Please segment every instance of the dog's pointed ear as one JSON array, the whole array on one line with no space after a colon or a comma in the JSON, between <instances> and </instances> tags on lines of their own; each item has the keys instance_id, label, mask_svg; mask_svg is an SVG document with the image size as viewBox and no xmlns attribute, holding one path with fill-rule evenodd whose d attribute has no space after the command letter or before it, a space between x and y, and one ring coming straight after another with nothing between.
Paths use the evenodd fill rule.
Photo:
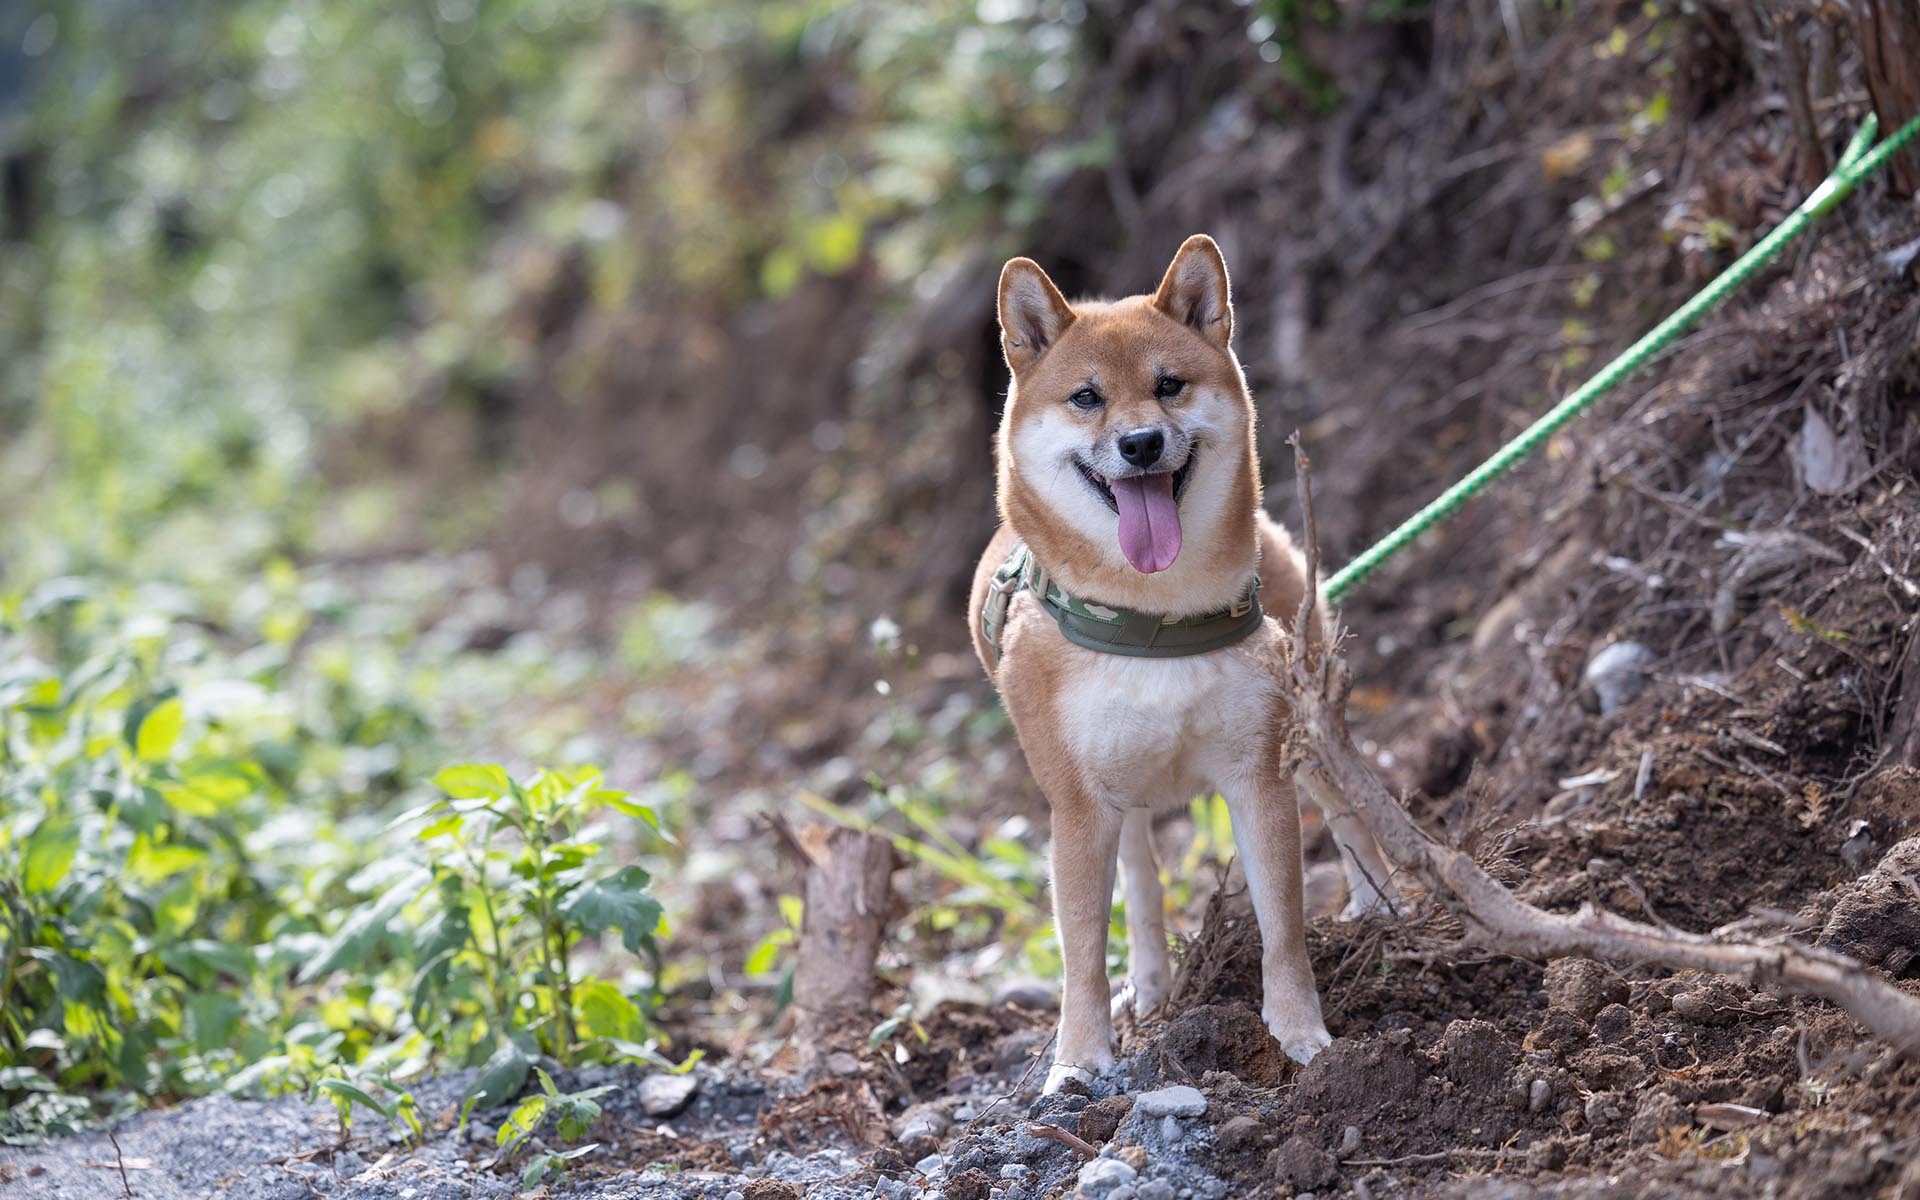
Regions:
<instances>
[{"instance_id":1,"label":"dog's pointed ear","mask_svg":"<svg viewBox=\"0 0 1920 1200\"><path fill-rule=\"evenodd\" d=\"M1001 273L998 292L998 313L1003 351L1010 368L1017 373L1039 358L1060 336L1075 319L1072 309L1046 273L1030 259L1020 257L1008 260Z\"/></svg>"},{"instance_id":2,"label":"dog's pointed ear","mask_svg":"<svg viewBox=\"0 0 1920 1200\"><path fill-rule=\"evenodd\" d=\"M1232 313L1228 275L1224 259L1216 243L1205 234L1194 234L1183 243L1166 272L1153 298L1153 305L1173 319L1191 327L1223 350L1229 350L1232 334Z\"/></svg>"}]
</instances>

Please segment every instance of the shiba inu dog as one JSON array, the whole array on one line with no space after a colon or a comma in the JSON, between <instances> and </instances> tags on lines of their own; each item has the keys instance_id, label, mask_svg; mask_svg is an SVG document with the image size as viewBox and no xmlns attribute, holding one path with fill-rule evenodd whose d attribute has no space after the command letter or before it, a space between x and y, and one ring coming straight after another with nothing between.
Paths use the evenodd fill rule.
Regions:
<instances>
[{"instance_id":1,"label":"shiba inu dog","mask_svg":"<svg viewBox=\"0 0 1920 1200\"><path fill-rule=\"evenodd\" d=\"M1052 812L1052 884L1065 970L1059 1029L1047 1092L1112 1064L1111 1012L1128 1003L1142 1016L1165 1000L1170 981L1163 896L1149 825L1155 812L1217 790L1229 808L1263 945L1263 1020L1290 1057L1304 1063L1330 1042L1305 946L1299 818L1289 740L1292 718L1281 683L1283 632L1294 621L1304 589L1304 565L1289 536L1263 512L1252 400L1231 345L1233 322L1227 268L1215 242L1200 234L1183 243L1153 295L1070 304L1036 263L1017 257L1004 266L997 295L1002 347L1013 378L997 440L997 496L1002 523L976 570L969 611L976 649L999 691ZM1300 777L1326 812L1348 872L1350 915L1368 911L1389 899L1388 872L1373 841L1317 771ZM1112 1005L1104 955L1117 861L1124 884L1129 944L1128 983Z\"/></svg>"}]
</instances>

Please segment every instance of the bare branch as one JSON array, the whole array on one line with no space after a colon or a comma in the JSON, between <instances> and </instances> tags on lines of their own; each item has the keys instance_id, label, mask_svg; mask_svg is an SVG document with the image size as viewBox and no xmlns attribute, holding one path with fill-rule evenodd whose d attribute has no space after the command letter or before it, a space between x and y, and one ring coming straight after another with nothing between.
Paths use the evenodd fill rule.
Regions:
<instances>
[{"instance_id":1,"label":"bare branch","mask_svg":"<svg viewBox=\"0 0 1920 1200\"><path fill-rule=\"evenodd\" d=\"M1338 656L1335 629L1319 647L1305 634L1317 591L1319 556L1312 505L1310 463L1295 434L1296 484L1306 530L1307 586L1286 681L1319 762L1391 861L1423 882L1465 928L1468 941L1490 951L1540 959L1574 956L1715 972L1830 1000L1903 1053L1920 1056L1920 998L1907 994L1853 958L1783 939L1762 943L1725 940L1631 921L1587 904L1571 916L1533 908L1487 873L1472 857L1429 836L1389 792L1354 743L1345 715L1352 674Z\"/></svg>"}]
</instances>

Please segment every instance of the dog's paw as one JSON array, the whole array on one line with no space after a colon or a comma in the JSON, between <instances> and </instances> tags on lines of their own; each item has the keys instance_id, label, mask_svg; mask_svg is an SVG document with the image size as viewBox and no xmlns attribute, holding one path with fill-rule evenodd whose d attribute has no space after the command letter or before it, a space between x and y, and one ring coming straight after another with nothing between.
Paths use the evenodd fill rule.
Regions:
<instances>
[{"instance_id":1,"label":"dog's paw","mask_svg":"<svg viewBox=\"0 0 1920 1200\"><path fill-rule=\"evenodd\" d=\"M1130 1015L1136 1019L1143 1019L1151 1014L1165 1002L1167 994L1163 986L1143 986L1137 981L1129 978L1114 995L1111 1001L1110 1008L1112 1018L1117 1021Z\"/></svg>"},{"instance_id":2,"label":"dog's paw","mask_svg":"<svg viewBox=\"0 0 1920 1200\"><path fill-rule=\"evenodd\" d=\"M1372 915L1391 912L1393 905L1392 900L1370 885L1350 892L1349 897L1338 918L1341 922L1353 922Z\"/></svg>"},{"instance_id":3,"label":"dog's paw","mask_svg":"<svg viewBox=\"0 0 1920 1200\"><path fill-rule=\"evenodd\" d=\"M1056 1062L1049 1069L1042 1091L1042 1095L1052 1095L1060 1091L1063 1085L1070 1079L1090 1087L1095 1078L1094 1072L1076 1065Z\"/></svg>"},{"instance_id":4,"label":"dog's paw","mask_svg":"<svg viewBox=\"0 0 1920 1200\"><path fill-rule=\"evenodd\" d=\"M1269 1019L1267 1023L1269 1030L1282 1047L1289 1058L1302 1065L1309 1063L1322 1050L1331 1043L1332 1037L1319 1020L1310 1024L1284 1023Z\"/></svg>"}]
</instances>

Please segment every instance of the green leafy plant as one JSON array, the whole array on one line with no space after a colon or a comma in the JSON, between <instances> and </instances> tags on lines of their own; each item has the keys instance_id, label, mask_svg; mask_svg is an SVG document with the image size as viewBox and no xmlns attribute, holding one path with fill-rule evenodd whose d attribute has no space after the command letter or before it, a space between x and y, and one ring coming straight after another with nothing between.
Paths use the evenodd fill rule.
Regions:
<instances>
[{"instance_id":1,"label":"green leafy plant","mask_svg":"<svg viewBox=\"0 0 1920 1200\"><path fill-rule=\"evenodd\" d=\"M508 1160L552 1118L562 1140L573 1142L585 1138L602 1110L596 1099L614 1089L610 1084L570 1093L561 1093L547 1071L535 1069L541 1090L520 1101L499 1128L496 1137L502 1160ZM598 1149L598 1144L592 1143L562 1151L544 1150L529 1157L523 1168L521 1180L523 1189L531 1189L557 1170L563 1173L566 1165Z\"/></svg>"},{"instance_id":2,"label":"green leafy plant","mask_svg":"<svg viewBox=\"0 0 1920 1200\"><path fill-rule=\"evenodd\" d=\"M607 786L596 769L541 770L522 785L497 766L467 765L444 769L434 779L446 795L399 818L429 855L429 863L403 877L388 894L395 912L417 900L427 914L412 926L411 956L416 971L410 1005L415 1023L441 1044L492 1049L476 1097L490 1104L506 1101L524 1085L534 1051L548 1054L563 1065L653 1054L640 1043L649 1032L642 1005L605 979L576 979L584 941L616 930L627 951L648 956L658 972L657 932L662 915L643 867L599 863L606 830L592 822L610 813L656 825L652 809ZM342 929L333 946L347 947L361 931ZM332 953L320 965L335 966Z\"/></svg>"}]
</instances>

